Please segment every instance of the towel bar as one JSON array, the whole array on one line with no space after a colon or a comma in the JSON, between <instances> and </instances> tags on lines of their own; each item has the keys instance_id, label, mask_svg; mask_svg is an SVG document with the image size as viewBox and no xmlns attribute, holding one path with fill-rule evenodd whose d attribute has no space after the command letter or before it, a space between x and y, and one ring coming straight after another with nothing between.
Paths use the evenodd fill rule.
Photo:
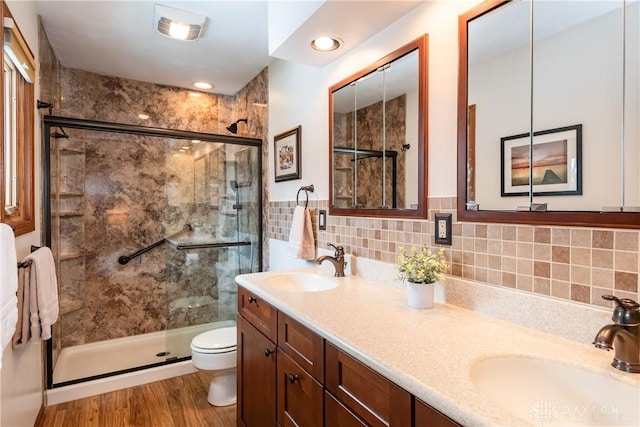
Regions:
<instances>
[{"instance_id":1,"label":"towel bar","mask_svg":"<svg viewBox=\"0 0 640 427\"><path fill-rule=\"evenodd\" d=\"M304 207L307 208L309 199L308 193L310 192L314 193L314 186L312 183L311 185L305 186L300 187L297 194L296 199L296 205L299 205L299 195L301 191L305 191L306 198L305 205Z\"/></svg>"},{"instance_id":2,"label":"towel bar","mask_svg":"<svg viewBox=\"0 0 640 427\"><path fill-rule=\"evenodd\" d=\"M31 261L29 260L27 261L21 262L17 262L17 267L18 269L22 268L26 268L30 266L31 265ZM32 244L30 250L32 253L39 249L41 248Z\"/></svg>"},{"instance_id":3,"label":"towel bar","mask_svg":"<svg viewBox=\"0 0 640 427\"><path fill-rule=\"evenodd\" d=\"M26 261L24 262L17 262L17 267L18 269L22 268L26 268L30 266L31 265L31 261Z\"/></svg>"}]
</instances>

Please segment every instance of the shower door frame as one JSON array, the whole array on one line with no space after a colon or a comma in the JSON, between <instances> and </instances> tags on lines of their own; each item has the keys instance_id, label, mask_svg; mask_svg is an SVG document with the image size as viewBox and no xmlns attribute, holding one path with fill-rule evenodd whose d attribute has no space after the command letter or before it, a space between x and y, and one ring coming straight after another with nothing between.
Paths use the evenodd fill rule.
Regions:
<instances>
[{"instance_id":1,"label":"shower door frame","mask_svg":"<svg viewBox=\"0 0 640 427\"><path fill-rule=\"evenodd\" d=\"M51 148L52 128L67 128L130 134L168 138L187 139L252 147L257 147L257 162L262 172L262 148L263 143L261 139L205 133L172 129L142 126L63 117L59 116L45 115L43 119L42 132L43 145L42 156L43 173L42 180L42 222L45 245L50 248L52 244L51 203ZM47 389L51 389L122 374L175 363L190 359L190 356L168 360L151 364L64 382L53 384L53 337L46 341L46 363ZM257 249L258 271L262 271L263 267L263 211L262 207L263 193L263 180L262 173L258 173L257 175L259 213L258 230L258 245Z\"/></svg>"}]
</instances>

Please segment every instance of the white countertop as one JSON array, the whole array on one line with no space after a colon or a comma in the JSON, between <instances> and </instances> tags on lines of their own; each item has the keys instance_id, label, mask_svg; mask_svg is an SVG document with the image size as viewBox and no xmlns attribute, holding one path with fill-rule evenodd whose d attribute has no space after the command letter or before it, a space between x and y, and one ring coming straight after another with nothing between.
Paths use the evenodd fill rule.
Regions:
<instances>
[{"instance_id":1,"label":"white countertop","mask_svg":"<svg viewBox=\"0 0 640 427\"><path fill-rule=\"evenodd\" d=\"M593 345L581 343L447 304L435 304L433 309L424 310L414 309L406 305L406 290L380 284L354 275L336 279L341 283L334 289L318 292L292 292L276 289L265 284L264 279L276 273L265 272L236 276L238 283L319 334L346 352L451 418L466 426L491 425L519 426L534 425L530 420L517 418L476 390L470 376L471 367L479 360L502 355L531 356L565 363L589 369L640 387L640 376L616 371L610 364L614 353L596 349ZM332 275L321 269L306 269L300 271L314 271L330 277Z\"/></svg>"}]
</instances>

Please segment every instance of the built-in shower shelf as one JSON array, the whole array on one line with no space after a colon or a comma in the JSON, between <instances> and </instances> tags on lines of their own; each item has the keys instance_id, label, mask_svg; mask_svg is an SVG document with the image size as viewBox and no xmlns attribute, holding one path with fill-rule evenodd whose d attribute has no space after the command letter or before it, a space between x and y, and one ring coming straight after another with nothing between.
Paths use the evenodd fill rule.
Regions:
<instances>
[{"instance_id":1,"label":"built-in shower shelf","mask_svg":"<svg viewBox=\"0 0 640 427\"><path fill-rule=\"evenodd\" d=\"M64 192L57 194L58 197L63 198L67 198L80 197L84 196L84 192ZM53 195L54 197L57 195Z\"/></svg>"},{"instance_id":2,"label":"built-in shower shelf","mask_svg":"<svg viewBox=\"0 0 640 427\"><path fill-rule=\"evenodd\" d=\"M353 196L335 196L336 199L343 200L352 200L353 198Z\"/></svg>"},{"instance_id":3,"label":"built-in shower shelf","mask_svg":"<svg viewBox=\"0 0 640 427\"><path fill-rule=\"evenodd\" d=\"M80 253L69 253L71 254L66 254L60 255L58 259L61 261L72 260L82 258L84 255Z\"/></svg>"},{"instance_id":4,"label":"built-in shower shelf","mask_svg":"<svg viewBox=\"0 0 640 427\"><path fill-rule=\"evenodd\" d=\"M64 148L62 149L61 149L57 152L61 155L75 155L84 154L86 153L82 150L74 149Z\"/></svg>"},{"instance_id":5,"label":"built-in shower shelf","mask_svg":"<svg viewBox=\"0 0 640 427\"><path fill-rule=\"evenodd\" d=\"M65 217L79 217L83 216L83 213L77 212L52 212L52 216Z\"/></svg>"},{"instance_id":6,"label":"built-in shower shelf","mask_svg":"<svg viewBox=\"0 0 640 427\"><path fill-rule=\"evenodd\" d=\"M84 308L84 301L78 300L61 300L59 310L61 315L73 312L81 309Z\"/></svg>"},{"instance_id":7,"label":"built-in shower shelf","mask_svg":"<svg viewBox=\"0 0 640 427\"><path fill-rule=\"evenodd\" d=\"M350 167L338 167L334 169L337 171L346 171L351 172L354 170Z\"/></svg>"}]
</instances>

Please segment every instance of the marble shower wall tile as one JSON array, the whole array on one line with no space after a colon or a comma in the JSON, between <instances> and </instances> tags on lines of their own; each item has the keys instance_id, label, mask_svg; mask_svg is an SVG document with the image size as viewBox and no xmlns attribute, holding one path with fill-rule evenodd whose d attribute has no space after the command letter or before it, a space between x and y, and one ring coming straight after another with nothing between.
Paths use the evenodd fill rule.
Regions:
<instances>
[{"instance_id":1,"label":"marble shower wall tile","mask_svg":"<svg viewBox=\"0 0 640 427\"><path fill-rule=\"evenodd\" d=\"M56 329L55 348L160 330L193 321L200 323L216 312L225 319L234 314L235 304L235 288L226 282L234 277L232 268L223 267L217 278L199 271L215 263L238 263L238 259L224 254L201 254L198 265L185 270L183 254L173 258L163 251L150 252L124 266L117 265L117 256L139 249L181 227L188 219L220 230L236 228L213 220L219 212L196 206L184 196L194 169L173 163L166 144L149 144L139 137L105 133L67 129L72 139L59 141L67 146L69 155L52 156L53 164L63 166L59 171L52 167L56 194L66 193L55 205L57 209L82 210L86 215L61 218L55 236L63 241L53 243L58 257L66 265L59 269L63 311ZM266 68L235 96L218 95L106 76L63 67L56 58L40 26L41 98L54 104L53 114L59 116L215 134L229 134L225 127L240 118L248 118L248 124L240 123L238 135L262 140L262 167L266 178L268 77ZM195 310L187 314L169 303L188 296L192 292L211 297L216 303L233 304L234 309L219 308ZM243 215L258 212L261 206L247 202ZM249 194L255 201L258 191L263 191L264 201L268 198L266 191L254 187ZM167 185L174 185L178 199L168 197ZM176 275L176 266L181 263L184 271ZM138 117L141 112L150 116L145 120ZM180 278L177 282L166 281L173 277Z\"/></svg>"}]
</instances>

